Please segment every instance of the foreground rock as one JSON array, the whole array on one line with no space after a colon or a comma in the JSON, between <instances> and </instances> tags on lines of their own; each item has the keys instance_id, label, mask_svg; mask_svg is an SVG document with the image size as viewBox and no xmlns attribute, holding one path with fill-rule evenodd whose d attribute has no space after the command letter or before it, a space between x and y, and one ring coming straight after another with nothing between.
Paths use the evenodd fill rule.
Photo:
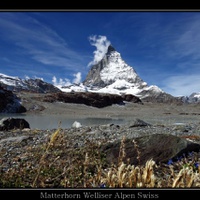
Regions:
<instances>
[{"instance_id":1,"label":"foreground rock","mask_svg":"<svg viewBox=\"0 0 200 200\"><path fill-rule=\"evenodd\" d=\"M178 157L191 152L198 152L200 149L200 145L196 143L191 142L187 140L176 136L163 134L156 134L152 135L144 136L142 137L125 139L122 145L122 139L109 144L105 144L102 148L102 152L105 153L107 162L110 164L117 164L118 160L120 156L120 149L123 144L123 148L124 156L123 161L126 162L129 160L130 164L136 165L141 164L145 164L147 160L153 159L156 163L165 162L175 159Z\"/></svg>"},{"instance_id":2,"label":"foreground rock","mask_svg":"<svg viewBox=\"0 0 200 200\"><path fill-rule=\"evenodd\" d=\"M196 135L192 134L194 130L200 130L200 124L191 124L191 128L186 132L182 129L175 129L176 125L168 126L158 126L151 124L151 125L140 119L135 119L131 124L108 124L92 126L85 126L76 121L73 124L71 128L61 130L60 137L62 137L62 142L59 142L59 147L62 151L61 159L63 160L67 159L69 152L75 151L77 152L85 150L87 151L92 148L105 156L104 159L108 166L118 163L123 156L123 162L127 163L127 160L130 164L137 165L144 165L148 160L152 159L157 163L166 163L170 160L176 161L176 159L184 154L188 154L192 152L197 152L200 156L200 135ZM0 125L0 142L7 152L11 147L13 145L21 146L18 149L14 148L14 152L9 151L9 156L12 156L16 154L16 150L20 152L29 147L29 146L40 147L40 145L47 144L50 137L54 134L56 130L47 130L37 131L33 130L27 131L26 129L19 131L4 131L6 130L10 130L14 128L29 128L29 125L23 119L8 119L10 118L1 120ZM26 139L25 135L30 139L23 143L20 142L22 137ZM14 144L13 141L17 141L21 144ZM6 140L6 146L4 144Z\"/></svg>"},{"instance_id":3,"label":"foreground rock","mask_svg":"<svg viewBox=\"0 0 200 200\"><path fill-rule=\"evenodd\" d=\"M195 170L191 176L195 173L198 178L197 181L199 183L199 173L196 174L197 167L200 163L200 134L195 130L200 130L200 124L191 124L191 129L187 132L182 132L183 129L174 130L174 126L170 127L151 125L143 126L144 122L139 125L130 127L130 124L107 124L92 126L71 127L67 129L41 130L20 130L0 131L0 168L1 174L0 187L34 187L33 182L38 175L36 184L37 188L41 187L56 188L63 187L63 180L66 184L66 178L72 178L73 185L65 185L65 187L82 187L80 177L85 177L85 172L89 174L88 178L100 176L99 174L106 175L109 171L114 175L123 174L129 170L133 174L132 168L125 168L111 165L120 161L122 156L126 165L128 158L130 163L138 167L137 164L145 164L145 160L154 159L158 164L153 172L157 181L163 180L163 184L158 184L158 187L169 187L178 176L179 171L187 164ZM194 156L189 156L180 162L174 162L172 168L164 163L171 159L175 161L177 156L182 155L190 151ZM196 131L196 141L191 142L186 139L189 135L191 140L190 131ZM146 170L141 166L143 168L136 168L140 176L146 176ZM155 130L156 130L165 134L156 134ZM99 187L99 181L93 187ZM178 130L182 131L178 137ZM89 183L88 187L93 186ZM195 183L194 187L198 186Z\"/></svg>"},{"instance_id":4,"label":"foreground rock","mask_svg":"<svg viewBox=\"0 0 200 200\"><path fill-rule=\"evenodd\" d=\"M150 126L152 125L142 120L137 118L134 122L130 124L129 128L136 127L141 127Z\"/></svg>"},{"instance_id":5,"label":"foreground rock","mask_svg":"<svg viewBox=\"0 0 200 200\"><path fill-rule=\"evenodd\" d=\"M6 131L14 129L22 129L29 128L30 130L30 126L29 124L25 119L17 118L2 118L4 119L0 120L0 131Z\"/></svg>"}]
</instances>

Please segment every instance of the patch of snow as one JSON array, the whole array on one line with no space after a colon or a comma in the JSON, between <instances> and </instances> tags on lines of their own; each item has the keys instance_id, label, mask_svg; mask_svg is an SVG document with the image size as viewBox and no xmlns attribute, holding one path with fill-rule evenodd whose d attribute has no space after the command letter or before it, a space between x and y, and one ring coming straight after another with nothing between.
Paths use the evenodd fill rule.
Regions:
<instances>
[{"instance_id":1,"label":"patch of snow","mask_svg":"<svg viewBox=\"0 0 200 200\"><path fill-rule=\"evenodd\" d=\"M197 98L199 98L200 100L200 93L195 93L194 97Z\"/></svg>"},{"instance_id":2,"label":"patch of snow","mask_svg":"<svg viewBox=\"0 0 200 200\"><path fill-rule=\"evenodd\" d=\"M86 86L85 87L82 83L80 84L74 84L69 86L63 87L58 87L61 91L66 92L87 92L88 90Z\"/></svg>"},{"instance_id":3,"label":"patch of snow","mask_svg":"<svg viewBox=\"0 0 200 200\"><path fill-rule=\"evenodd\" d=\"M159 87L155 85L150 85L152 86L149 86L145 89L147 90L154 91L152 92L159 93L163 93L164 91L159 88Z\"/></svg>"},{"instance_id":4,"label":"patch of snow","mask_svg":"<svg viewBox=\"0 0 200 200\"><path fill-rule=\"evenodd\" d=\"M110 81L123 80L132 80L134 83L138 76L132 67L126 64L122 59L119 52L118 54L116 51L111 53L108 59L108 63L107 63L106 67L104 67L100 73L100 76L102 80L106 83L109 83Z\"/></svg>"},{"instance_id":5,"label":"patch of snow","mask_svg":"<svg viewBox=\"0 0 200 200\"><path fill-rule=\"evenodd\" d=\"M0 74L0 82L1 82L6 85L9 86L14 87L12 86L17 86L24 87L25 89L26 85L23 80L17 77L9 76L8 76L4 74Z\"/></svg>"}]
</instances>

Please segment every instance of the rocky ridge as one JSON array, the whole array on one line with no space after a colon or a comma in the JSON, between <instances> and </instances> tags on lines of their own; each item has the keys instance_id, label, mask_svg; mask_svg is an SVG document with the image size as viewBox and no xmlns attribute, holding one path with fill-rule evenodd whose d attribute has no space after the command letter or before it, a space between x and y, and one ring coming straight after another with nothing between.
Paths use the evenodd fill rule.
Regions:
<instances>
[{"instance_id":1,"label":"rocky ridge","mask_svg":"<svg viewBox=\"0 0 200 200\"><path fill-rule=\"evenodd\" d=\"M30 92L40 93L44 93L59 92L60 90L52 84L46 82L41 79L30 79L32 78L27 79L23 79L16 77L8 76L4 74L0 74L0 86L5 89L10 91L17 92L25 91Z\"/></svg>"},{"instance_id":2,"label":"rocky ridge","mask_svg":"<svg viewBox=\"0 0 200 200\"><path fill-rule=\"evenodd\" d=\"M146 86L146 83L140 78L132 67L126 64L124 60L122 60L120 53L116 51L114 47L110 45L108 48L107 52L101 61L92 67L88 73L86 78L83 82L83 86L84 85L88 87L93 87L102 88L112 84L116 81L119 80L125 80L129 83L133 83L141 89Z\"/></svg>"},{"instance_id":3,"label":"rocky ridge","mask_svg":"<svg viewBox=\"0 0 200 200\"><path fill-rule=\"evenodd\" d=\"M107 52L101 61L91 67L85 79L82 84L86 87L88 91L97 92L102 93L102 92L122 95L125 94L131 94L136 96L143 101L147 101L163 103L182 103L181 100L165 92L155 85L151 85L149 86L146 82L142 80L136 72L133 67L129 66L122 58L120 53L116 51L114 47L111 44L108 48Z\"/></svg>"},{"instance_id":4,"label":"rocky ridge","mask_svg":"<svg viewBox=\"0 0 200 200\"><path fill-rule=\"evenodd\" d=\"M42 101L47 102L56 102L56 101L65 103L69 103L84 104L88 106L94 106L92 107L102 108L108 106L112 106L110 105L117 104L124 105L125 103L124 104L125 101L134 103L138 103L142 104L142 101L137 97L133 95L124 95L120 96L120 95L102 93L82 92L71 93L59 92L61 93L56 93L45 95L44 98L41 98Z\"/></svg>"}]
</instances>

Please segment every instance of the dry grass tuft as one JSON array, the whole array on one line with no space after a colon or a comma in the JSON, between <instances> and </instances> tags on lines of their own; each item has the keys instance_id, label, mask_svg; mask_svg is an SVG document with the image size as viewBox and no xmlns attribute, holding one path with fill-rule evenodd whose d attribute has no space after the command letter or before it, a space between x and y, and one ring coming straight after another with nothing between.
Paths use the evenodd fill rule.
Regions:
<instances>
[{"instance_id":1,"label":"dry grass tuft","mask_svg":"<svg viewBox=\"0 0 200 200\"><path fill-rule=\"evenodd\" d=\"M156 164L154 160L150 159L143 165L134 166L124 159L126 157L125 146L125 137L122 138L118 159L118 163L115 165L109 165L106 163L105 156L100 150L101 144L107 141L98 141L90 139L84 141L84 144L77 147L73 147L69 138L69 135L65 134L59 127L49 138L49 143L26 147L26 150L16 158L10 159L13 164L9 167L4 165L4 160L0 159L1 163L0 168L1 173L0 186L2 188L7 187L17 187L48 188L46 187L57 188L95 188L99 187L116 188L167 188L185 188L200 187L200 168L199 157L195 155L191 159L185 158L170 165L164 164ZM138 145L133 139L134 146L138 152L136 156L140 164L140 153ZM3 158L6 152L2 150L0 156Z\"/></svg>"},{"instance_id":2,"label":"dry grass tuft","mask_svg":"<svg viewBox=\"0 0 200 200\"><path fill-rule=\"evenodd\" d=\"M36 176L33 182L32 187L36 187L36 183L38 179L40 172L44 162L45 162L45 157L48 153L49 148L52 146L53 146L54 142L56 141L57 137L60 132L60 128L56 130L52 135L50 139L50 142L48 143L44 153L41 158L39 164L39 165Z\"/></svg>"},{"instance_id":3,"label":"dry grass tuft","mask_svg":"<svg viewBox=\"0 0 200 200\"><path fill-rule=\"evenodd\" d=\"M102 182L108 187L112 187L110 188L117 187L124 188L135 187L133 188L143 187L147 188L156 186L155 185L155 177L153 171L153 170L155 163L153 160L148 160L150 161L147 161L145 166L141 166L141 167L123 163L123 161L119 167L114 167L110 168L106 174L102 178Z\"/></svg>"}]
</instances>

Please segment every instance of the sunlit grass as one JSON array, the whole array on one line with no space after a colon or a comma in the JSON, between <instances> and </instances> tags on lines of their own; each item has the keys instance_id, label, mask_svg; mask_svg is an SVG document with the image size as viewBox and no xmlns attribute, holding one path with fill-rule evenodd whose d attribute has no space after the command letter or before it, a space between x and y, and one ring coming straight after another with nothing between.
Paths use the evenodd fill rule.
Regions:
<instances>
[{"instance_id":1,"label":"sunlit grass","mask_svg":"<svg viewBox=\"0 0 200 200\"><path fill-rule=\"evenodd\" d=\"M127 159L127 163L123 162L125 155L126 157L125 146L125 137L122 137L119 154L116 165L109 165L106 161L104 153L100 150L101 144L107 141L96 142L95 140L87 140L83 146L79 147L71 147L68 138L62 129L59 128L49 136L48 142L35 146L28 147L26 152L21 156L19 160L15 161L16 164L5 170L1 164L0 169L0 187L3 188L7 187L28 188L81 188L79 187L92 188L103 187L110 188L163 188L183 188L200 187L200 170L199 161L195 156L191 155L191 159L184 157L176 162L170 161L165 166L156 164L154 160L150 159L143 165L136 166L129 164ZM133 144L137 151L136 157L140 162L140 152L137 143L133 139ZM22 159L23 155L26 159Z\"/></svg>"}]
</instances>

